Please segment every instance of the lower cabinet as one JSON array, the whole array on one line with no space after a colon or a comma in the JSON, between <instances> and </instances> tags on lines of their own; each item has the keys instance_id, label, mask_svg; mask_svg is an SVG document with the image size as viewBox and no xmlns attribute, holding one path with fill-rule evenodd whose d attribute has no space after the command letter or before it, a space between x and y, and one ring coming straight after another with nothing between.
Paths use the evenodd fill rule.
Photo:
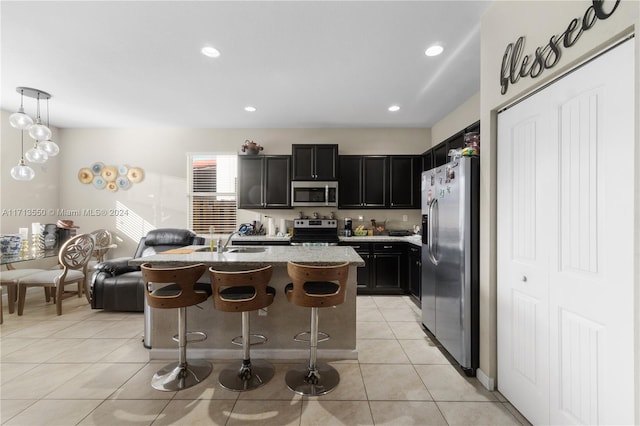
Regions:
<instances>
[{"instance_id":1,"label":"lower cabinet","mask_svg":"<svg viewBox=\"0 0 640 426\"><path fill-rule=\"evenodd\" d=\"M417 298L417 299L421 299L421 248L410 244L408 248L408 266L409 290L410 294Z\"/></svg>"},{"instance_id":2,"label":"lower cabinet","mask_svg":"<svg viewBox=\"0 0 640 426\"><path fill-rule=\"evenodd\" d=\"M365 267L358 267L357 278L357 290L358 294L403 294L407 292L407 267L406 269L407 260L406 243L360 243L356 242L352 243L342 242L341 245L347 245L352 246L365 262Z\"/></svg>"}]
</instances>

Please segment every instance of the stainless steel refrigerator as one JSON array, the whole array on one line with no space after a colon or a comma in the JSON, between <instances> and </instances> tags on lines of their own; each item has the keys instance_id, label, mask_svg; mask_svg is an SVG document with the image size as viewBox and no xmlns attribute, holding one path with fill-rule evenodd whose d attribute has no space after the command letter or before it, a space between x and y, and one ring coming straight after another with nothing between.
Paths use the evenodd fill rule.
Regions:
<instances>
[{"instance_id":1,"label":"stainless steel refrigerator","mask_svg":"<svg viewBox=\"0 0 640 426\"><path fill-rule=\"evenodd\" d=\"M479 363L478 345L479 323L479 256L478 252L479 230L479 157L462 157L444 165L422 173L421 187L422 191L422 323L469 375L474 375Z\"/></svg>"}]
</instances>

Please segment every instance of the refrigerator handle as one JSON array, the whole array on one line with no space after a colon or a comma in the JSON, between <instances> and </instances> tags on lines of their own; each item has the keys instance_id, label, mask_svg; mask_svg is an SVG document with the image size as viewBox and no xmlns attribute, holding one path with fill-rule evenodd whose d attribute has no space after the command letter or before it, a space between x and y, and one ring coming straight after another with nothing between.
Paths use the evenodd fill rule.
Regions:
<instances>
[{"instance_id":1,"label":"refrigerator handle","mask_svg":"<svg viewBox=\"0 0 640 426\"><path fill-rule=\"evenodd\" d=\"M437 266L439 262L435 257L434 252L434 237L433 239L434 231L434 227L433 225L434 221L434 217L433 210L434 212L434 207L437 203L437 199L433 199L433 201L429 204L428 225L429 223L428 242L428 256L430 260L433 264Z\"/></svg>"}]
</instances>

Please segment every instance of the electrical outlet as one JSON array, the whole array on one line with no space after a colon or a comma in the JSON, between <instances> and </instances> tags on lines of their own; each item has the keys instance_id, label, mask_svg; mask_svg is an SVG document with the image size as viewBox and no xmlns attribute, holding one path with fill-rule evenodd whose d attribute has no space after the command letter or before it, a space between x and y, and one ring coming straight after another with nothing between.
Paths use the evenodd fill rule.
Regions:
<instances>
[{"instance_id":1,"label":"electrical outlet","mask_svg":"<svg viewBox=\"0 0 640 426\"><path fill-rule=\"evenodd\" d=\"M258 314L260 316L267 316L268 310L268 308L266 307L264 308L259 309Z\"/></svg>"},{"instance_id":2,"label":"electrical outlet","mask_svg":"<svg viewBox=\"0 0 640 426\"><path fill-rule=\"evenodd\" d=\"M358 218L359 221L363 221L364 219L365 218L361 215L359 215Z\"/></svg>"},{"instance_id":3,"label":"electrical outlet","mask_svg":"<svg viewBox=\"0 0 640 426\"><path fill-rule=\"evenodd\" d=\"M402 219L403 222L407 222L408 220L408 215L404 215L403 214Z\"/></svg>"}]
</instances>

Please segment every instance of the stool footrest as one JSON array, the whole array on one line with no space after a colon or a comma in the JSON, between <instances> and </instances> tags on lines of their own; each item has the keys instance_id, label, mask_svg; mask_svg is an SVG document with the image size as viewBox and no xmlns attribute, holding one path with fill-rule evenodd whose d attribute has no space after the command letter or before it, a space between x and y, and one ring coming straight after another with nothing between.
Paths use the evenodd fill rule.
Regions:
<instances>
[{"instance_id":1,"label":"stool footrest","mask_svg":"<svg viewBox=\"0 0 640 426\"><path fill-rule=\"evenodd\" d=\"M250 334L249 337L249 344L250 346L259 345L266 343L269 339L265 336L260 334ZM237 336L232 339L232 344L239 345L237 346L242 346L243 344L243 336L242 335L238 336ZM258 339L257 341L251 342L251 337Z\"/></svg>"},{"instance_id":2,"label":"stool footrest","mask_svg":"<svg viewBox=\"0 0 640 426\"><path fill-rule=\"evenodd\" d=\"M301 332L297 334L293 337L293 340L299 342L309 343L311 339L311 333L308 331L304 331L306 332ZM330 335L329 334L324 332L318 331L318 343L324 342L329 340L330 339Z\"/></svg>"},{"instance_id":3,"label":"stool footrest","mask_svg":"<svg viewBox=\"0 0 640 426\"><path fill-rule=\"evenodd\" d=\"M205 332L199 331L194 331L190 332L187 332L185 338L186 336L186 342L188 343L199 342L203 341L207 339L207 335ZM179 343L179 335L173 335L172 340L178 343Z\"/></svg>"}]
</instances>

